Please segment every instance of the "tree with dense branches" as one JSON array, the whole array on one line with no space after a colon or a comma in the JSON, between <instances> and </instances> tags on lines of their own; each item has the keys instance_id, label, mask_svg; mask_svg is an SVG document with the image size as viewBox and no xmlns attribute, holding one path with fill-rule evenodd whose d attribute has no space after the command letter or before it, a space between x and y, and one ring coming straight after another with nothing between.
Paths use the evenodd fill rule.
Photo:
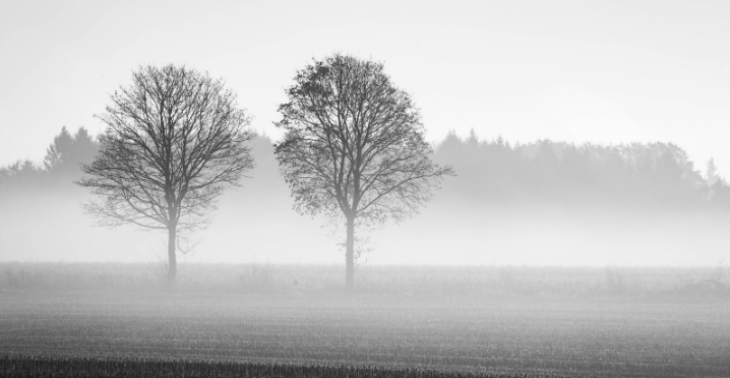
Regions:
<instances>
[{"instance_id":1,"label":"tree with dense branches","mask_svg":"<svg viewBox=\"0 0 730 378\"><path fill-rule=\"evenodd\" d=\"M239 109L234 93L225 89L221 80L216 80L188 68L170 65L160 68L150 66L142 67L134 73L132 86L120 88L112 97L105 113L98 117L108 126L99 139L100 149L95 160L83 168L86 175L78 184L89 188L104 200L86 205L88 211L102 219L102 223L112 226L128 223L148 229L166 230L168 234L168 282L173 286L176 278L176 254L179 236L202 228L207 224L206 213L214 208L216 199L226 187L237 185L244 173L253 167L253 160L247 143L255 136L248 129L249 121L243 110Z\"/></svg>"},{"instance_id":2,"label":"tree with dense branches","mask_svg":"<svg viewBox=\"0 0 730 378\"><path fill-rule=\"evenodd\" d=\"M425 140L420 114L407 93L395 87L384 72L382 64L337 54L308 66L297 73L294 85L287 90L289 101L278 108L283 118L275 125L285 131L285 139L274 147L278 162L295 200L295 209L303 214L325 213L337 219L344 217L346 225L346 287L349 292L354 286L354 252L355 230L357 225L381 223L389 219L398 221L414 213L432 197L443 176L453 174L451 167L439 167L430 160L431 146Z\"/></svg>"}]
</instances>

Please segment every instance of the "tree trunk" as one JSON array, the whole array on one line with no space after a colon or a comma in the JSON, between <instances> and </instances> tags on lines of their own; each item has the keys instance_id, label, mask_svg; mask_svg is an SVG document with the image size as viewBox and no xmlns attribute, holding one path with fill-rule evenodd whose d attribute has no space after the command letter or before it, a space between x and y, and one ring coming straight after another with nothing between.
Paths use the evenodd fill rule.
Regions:
<instances>
[{"instance_id":1,"label":"tree trunk","mask_svg":"<svg viewBox=\"0 0 730 378\"><path fill-rule=\"evenodd\" d=\"M346 251L346 292L352 292L354 288L354 221L354 217L348 216L347 219L347 228Z\"/></svg>"},{"instance_id":2,"label":"tree trunk","mask_svg":"<svg viewBox=\"0 0 730 378\"><path fill-rule=\"evenodd\" d=\"M168 229L168 269L167 282L170 288L174 288L176 283L176 273L177 269L176 256L176 225L171 225Z\"/></svg>"}]
</instances>

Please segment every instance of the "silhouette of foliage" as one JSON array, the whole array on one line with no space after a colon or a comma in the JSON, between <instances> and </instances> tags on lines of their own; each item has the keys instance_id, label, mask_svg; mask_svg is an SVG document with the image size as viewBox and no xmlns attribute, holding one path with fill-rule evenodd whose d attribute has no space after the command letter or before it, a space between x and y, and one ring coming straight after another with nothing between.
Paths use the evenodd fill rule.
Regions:
<instances>
[{"instance_id":1,"label":"silhouette of foliage","mask_svg":"<svg viewBox=\"0 0 730 378\"><path fill-rule=\"evenodd\" d=\"M435 146L434 160L444 165L453 165L458 171L460 176L445 182L441 198L461 197L463 201L501 203L520 201L558 201L618 204L629 206L645 206L684 207L720 210L730 208L730 185L719 173L714 158L707 162L702 173L695 168L684 150L671 143L636 143L620 145L576 144L543 140L525 144L511 144L499 136L490 141L480 139L473 131L464 140L452 132ZM29 160L20 160L0 168L0 189L12 196L38 191L58 190L58 184L67 184L77 180L82 172L79 166L90 163L98 150L98 142L82 127L73 135L64 127L48 148L43 164L39 165ZM267 189L282 185L274 158L262 159L273 155L272 141L267 137L259 137L252 140L252 155L257 157L256 182L266 181ZM260 195L266 195L267 190L262 189Z\"/></svg>"},{"instance_id":2,"label":"silhouette of foliage","mask_svg":"<svg viewBox=\"0 0 730 378\"><path fill-rule=\"evenodd\" d=\"M168 230L168 282L174 285L176 274L176 245L179 234L201 229L206 223L205 214L214 207L214 202L226 187L237 184L244 173L253 167L253 160L246 144L254 137L246 128L249 122L244 112L238 108L235 95L224 87L222 81L183 67L170 65L160 68L150 66L142 67L134 73L132 85L115 92L105 114L99 117L108 127L100 139L100 150L95 160L83 169L87 176L78 182L102 198L102 202L91 202L87 207L90 213L98 217L111 226L129 223L146 228Z\"/></svg>"},{"instance_id":3,"label":"silhouette of foliage","mask_svg":"<svg viewBox=\"0 0 730 378\"><path fill-rule=\"evenodd\" d=\"M9 191L14 190L23 192L29 189L37 189L42 187L45 172L38 166L31 161L26 159L27 160L19 160L5 167L0 167L0 188L4 191Z\"/></svg>"},{"instance_id":4,"label":"silhouette of foliage","mask_svg":"<svg viewBox=\"0 0 730 378\"><path fill-rule=\"evenodd\" d=\"M61 131L54 139L53 143L48 147L43 163L39 165L29 160L20 160L0 168L0 187L7 191L50 190L58 190L60 185L70 185L82 175L81 166L92 161L98 148L98 144L85 128L81 127L73 137L64 126Z\"/></svg>"},{"instance_id":5,"label":"silhouette of foliage","mask_svg":"<svg viewBox=\"0 0 730 378\"><path fill-rule=\"evenodd\" d=\"M287 90L289 102L278 107L283 119L275 125L286 132L284 140L276 146L276 155L296 203L295 209L304 214L326 213L336 218L345 216L347 228L346 255L346 288L352 291L354 272L354 231L356 223L382 223L389 219L400 220L415 212L431 198L433 189L444 175L451 174L453 170L433 164L429 158L432 148L425 140L419 113L408 94L392 85L389 77L384 73L382 64L337 54L306 67L297 73L294 85Z\"/></svg>"},{"instance_id":6,"label":"silhouette of foliage","mask_svg":"<svg viewBox=\"0 0 730 378\"><path fill-rule=\"evenodd\" d=\"M462 196L464 200L485 202L526 201L620 203L632 205L675 207L709 206L725 203L727 183L719 176L713 162L708 168L709 179L704 178L695 168L684 150L672 143L625 144L608 146L588 143L580 145L542 140L527 144L510 146L501 137L491 141L478 140L473 132L465 140L452 133L436 146L434 159L440 163L453 165L459 176L446 185L444 197Z\"/></svg>"},{"instance_id":7,"label":"silhouette of foliage","mask_svg":"<svg viewBox=\"0 0 730 378\"><path fill-rule=\"evenodd\" d=\"M93 139L85 128L81 127L73 137L64 126L63 127L61 133L54 138L54 142L48 148L43 163L44 168L56 181L61 180L65 182L73 182L80 178L82 171L81 169L82 165L91 163L96 156L99 146Z\"/></svg>"}]
</instances>

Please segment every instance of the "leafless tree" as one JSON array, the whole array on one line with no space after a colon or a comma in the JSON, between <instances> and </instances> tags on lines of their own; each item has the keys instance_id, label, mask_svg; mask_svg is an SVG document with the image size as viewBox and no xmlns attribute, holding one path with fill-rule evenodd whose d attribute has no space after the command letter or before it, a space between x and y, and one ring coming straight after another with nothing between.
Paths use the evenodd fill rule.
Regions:
<instances>
[{"instance_id":1,"label":"leafless tree","mask_svg":"<svg viewBox=\"0 0 730 378\"><path fill-rule=\"evenodd\" d=\"M408 94L392 85L389 77L384 74L382 64L337 54L320 61L316 61L297 73L294 85L287 90L289 101L278 108L283 118L275 125L285 131L285 139L274 147L278 161L295 200L295 209L302 214L325 213L337 219L345 218L347 231L346 246L346 288L350 292L354 286L354 238L356 225L378 223L391 219L398 221L414 213L432 197L433 190L444 176L453 174L451 167L438 167L429 158L433 148L426 141L419 113Z\"/></svg>"},{"instance_id":2,"label":"leafless tree","mask_svg":"<svg viewBox=\"0 0 730 378\"><path fill-rule=\"evenodd\" d=\"M103 224L114 226L131 223L147 229L167 230L168 235L168 282L173 286L176 278L176 243L179 235L203 228L207 223L206 214L214 208L215 201L225 188L237 184L245 172L253 167L253 161L247 142L253 138L253 133L248 130L249 121L243 110L238 108L236 97L231 91L225 89L221 80L216 80L188 68L170 65L160 68L150 66L142 67L134 73L132 86L120 88L111 98L111 104L99 118L108 126L99 138L100 150L95 161L83 168L86 175L78 184L90 189L103 200L87 204L86 208L92 214L101 218Z\"/></svg>"}]
</instances>

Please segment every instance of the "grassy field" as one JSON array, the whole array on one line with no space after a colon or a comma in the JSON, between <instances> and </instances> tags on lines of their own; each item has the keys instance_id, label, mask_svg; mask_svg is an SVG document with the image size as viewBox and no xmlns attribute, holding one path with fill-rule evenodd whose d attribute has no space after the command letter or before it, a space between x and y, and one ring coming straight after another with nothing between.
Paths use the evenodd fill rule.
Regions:
<instances>
[{"instance_id":1,"label":"grassy field","mask_svg":"<svg viewBox=\"0 0 730 378\"><path fill-rule=\"evenodd\" d=\"M155 276L153 267L129 265L124 268L110 264L3 264L0 269L0 355L16 358L88 358L101 361L129 359L225 362L341 366L378 366L390 369L415 368L436 371L539 376L538 374L581 377L730 377L730 297L722 287L712 284L714 269L694 270L563 268L430 268L426 267L374 268L362 275L359 294L348 296L338 291L342 271L333 267L281 266L191 266L181 270L180 290L173 293L154 288ZM240 278L258 269L259 278Z\"/></svg>"},{"instance_id":2,"label":"grassy field","mask_svg":"<svg viewBox=\"0 0 730 378\"><path fill-rule=\"evenodd\" d=\"M414 368L393 368L373 366L346 366L256 363L244 362L221 362L159 359L115 358L94 359L86 358L54 358L7 356L0 358L0 377L5 378L36 378L43 377L66 378L135 378L146 377L165 378L182 377L195 378L199 377L234 378L344 378L348 377L367 378L525 378L524 374L517 376L498 373L466 373ZM539 374L534 378L569 378L563 376L548 374Z\"/></svg>"},{"instance_id":3,"label":"grassy field","mask_svg":"<svg viewBox=\"0 0 730 378\"><path fill-rule=\"evenodd\" d=\"M730 295L730 265L721 262L715 266L686 268L668 267L545 267L523 266L359 266L356 273L356 289L359 294L378 295L498 297L505 296L597 297L618 296L640 297L653 296L721 297ZM262 263L246 264L179 264L178 290L182 292L203 292L253 294L336 294L342 292L344 285L344 268L339 265L277 265ZM130 263L68 263L58 262L26 263L0 262L0 289L19 290L143 291L160 290L164 287L165 267L160 264Z\"/></svg>"}]
</instances>

